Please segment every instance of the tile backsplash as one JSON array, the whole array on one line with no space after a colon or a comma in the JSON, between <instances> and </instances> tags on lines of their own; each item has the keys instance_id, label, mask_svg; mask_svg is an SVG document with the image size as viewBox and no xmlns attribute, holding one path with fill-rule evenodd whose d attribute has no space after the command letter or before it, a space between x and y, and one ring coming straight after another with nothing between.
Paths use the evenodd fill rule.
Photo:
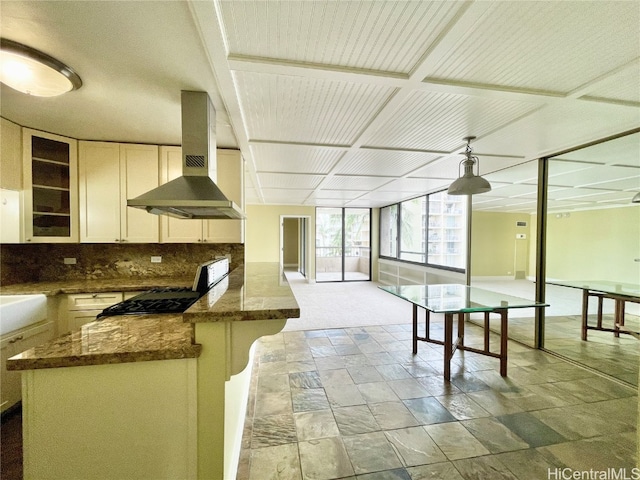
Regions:
<instances>
[{"instance_id":1,"label":"tile backsplash","mask_svg":"<svg viewBox=\"0 0 640 480\"><path fill-rule=\"evenodd\" d=\"M230 257L230 270L244 264L244 245L232 243L228 244L190 244L4 244L0 245L0 285L7 285L26 282L116 278L124 276L158 277L169 276L192 276L199 263L223 256Z\"/></svg>"}]
</instances>

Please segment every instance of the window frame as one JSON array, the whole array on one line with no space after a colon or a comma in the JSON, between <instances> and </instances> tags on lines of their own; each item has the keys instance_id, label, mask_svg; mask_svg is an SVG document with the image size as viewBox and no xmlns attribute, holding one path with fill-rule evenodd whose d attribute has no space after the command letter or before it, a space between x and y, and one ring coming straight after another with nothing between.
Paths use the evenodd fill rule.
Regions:
<instances>
[{"instance_id":1,"label":"window frame","mask_svg":"<svg viewBox=\"0 0 640 480\"><path fill-rule=\"evenodd\" d=\"M381 224L382 226L382 209L397 206L396 225L397 238L396 239L396 256L385 255L379 250L378 258L388 260L447 271L466 274L466 267L455 267L429 262L429 233L430 229L429 224L430 196L447 192L445 190L438 191L416 196L402 201L380 207L379 212L379 223L378 235L379 245L381 245L382 237ZM424 220L425 262L412 261L400 258L402 239L401 223L402 215L402 203L411 201L425 196L426 208ZM468 255L468 235L464 235L463 244L464 256ZM463 224L468 226L469 210L465 207ZM467 260L464 261L466 266Z\"/></svg>"}]
</instances>

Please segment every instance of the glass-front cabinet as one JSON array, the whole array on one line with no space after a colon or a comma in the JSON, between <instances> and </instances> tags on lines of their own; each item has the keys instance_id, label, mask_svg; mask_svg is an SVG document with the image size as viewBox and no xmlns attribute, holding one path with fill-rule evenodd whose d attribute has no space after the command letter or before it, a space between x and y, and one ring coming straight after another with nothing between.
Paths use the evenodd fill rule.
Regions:
<instances>
[{"instance_id":1,"label":"glass-front cabinet","mask_svg":"<svg viewBox=\"0 0 640 480\"><path fill-rule=\"evenodd\" d=\"M23 129L24 212L24 236L26 242L44 242L51 243L78 242L78 203L77 194L78 188L77 165L77 140L28 129Z\"/></svg>"}]
</instances>

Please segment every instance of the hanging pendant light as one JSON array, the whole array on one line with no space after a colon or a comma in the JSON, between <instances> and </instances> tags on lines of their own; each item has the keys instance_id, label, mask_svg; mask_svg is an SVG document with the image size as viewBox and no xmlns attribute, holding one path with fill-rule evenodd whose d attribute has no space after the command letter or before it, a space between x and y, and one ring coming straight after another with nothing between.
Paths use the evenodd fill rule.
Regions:
<instances>
[{"instance_id":1,"label":"hanging pendant light","mask_svg":"<svg viewBox=\"0 0 640 480\"><path fill-rule=\"evenodd\" d=\"M475 135L463 138L467 143L464 155L467 157L458 164L464 166L464 174L452 183L449 187L447 193L450 195L470 195L484 193L491 191L491 186L488 181L479 175L479 161L478 157L472 155L472 150L469 143L476 138ZM478 163L478 174L473 174L473 165Z\"/></svg>"},{"instance_id":2,"label":"hanging pendant light","mask_svg":"<svg viewBox=\"0 0 640 480\"><path fill-rule=\"evenodd\" d=\"M0 39L0 82L16 90L29 95L44 97L53 97L82 87L82 81L75 71L56 59L44 53L11 40Z\"/></svg>"}]
</instances>

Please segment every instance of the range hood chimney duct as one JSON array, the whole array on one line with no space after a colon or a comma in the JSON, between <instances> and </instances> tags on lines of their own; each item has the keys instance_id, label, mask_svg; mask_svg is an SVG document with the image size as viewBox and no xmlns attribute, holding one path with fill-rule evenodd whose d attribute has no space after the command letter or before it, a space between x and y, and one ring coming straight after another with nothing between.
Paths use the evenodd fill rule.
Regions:
<instances>
[{"instance_id":1,"label":"range hood chimney duct","mask_svg":"<svg viewBox=\"0 0 640 480\"><path fill-rule=\"evenodd\" d=\"M245 215L234 202L228 199L215 183L217 179L215 128L216 113L207 92L181 91L182 111L182 176L175 179L133 199L127 201L127 206L143 209L150 213L189 219L242 219Z\"/></svg>"}]
</instances>

